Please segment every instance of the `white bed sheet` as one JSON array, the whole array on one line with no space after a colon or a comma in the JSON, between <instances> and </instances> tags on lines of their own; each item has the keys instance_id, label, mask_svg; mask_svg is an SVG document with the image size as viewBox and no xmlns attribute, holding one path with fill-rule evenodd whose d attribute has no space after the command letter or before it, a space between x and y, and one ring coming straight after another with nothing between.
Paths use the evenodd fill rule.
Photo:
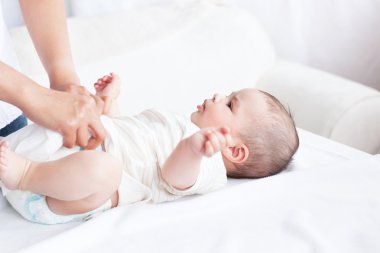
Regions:
<instances>
[{"instance_id":1,"label":"white bed sheet","mask_svg":"<svg viewBox=\"0 0 380 253\"><path fill-rule=\"evenodd\" d=\"M140 204L114 209L82 224L77 223L62 225L37 225L24 220L2 199L0 215L0 252L154 252L345 252L380 252L380 243L378 239L380 229L380 158L351 148L310 133L300 129L301 145L290 168L277 176L256 180L229 180L227 187L207 195L189 197L179 201L161 204Z\"/></svg>"}]
</instances>

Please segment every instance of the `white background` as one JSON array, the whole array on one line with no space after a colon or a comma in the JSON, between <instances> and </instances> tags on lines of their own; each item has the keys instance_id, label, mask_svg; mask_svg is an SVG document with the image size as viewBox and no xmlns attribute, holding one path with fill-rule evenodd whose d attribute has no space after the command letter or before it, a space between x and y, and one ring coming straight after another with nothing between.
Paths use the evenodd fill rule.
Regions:
<instances>
[{"instance_id":1,"label":"white background","mask_svg":"<svg viewBox=\"0 0 380 253\"><path fill-rule=\"evenodd\" d=\"M262 0L193 0L200 1L225 2L237 5L249 11L257 18L271 38L279 57L298 62L339 75L344 77L373 87L380 90L380 0ZM84 15L109 11L115 8L127 8L135 5L142 6L152 4L165 4L171 0L66 0L68 15ZM4 14L6 21L10 27L22 25L22 18L18 10L18 1L12 0L2 0L4 7ZM175 0L179 2L192 0Z\"/></svg>"}]
</instances>

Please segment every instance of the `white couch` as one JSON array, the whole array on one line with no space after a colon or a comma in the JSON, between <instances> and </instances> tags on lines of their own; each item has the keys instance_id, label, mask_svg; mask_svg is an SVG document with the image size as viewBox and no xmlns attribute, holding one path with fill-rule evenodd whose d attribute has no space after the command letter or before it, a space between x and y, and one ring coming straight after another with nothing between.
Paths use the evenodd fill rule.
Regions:
<instances>
[{"instance_id":1,"label":"white couch","mask_svg":"<svg viewBox=\"0 0 380 253\"><path fill-rule=\"evenodd\" d=\"M290 108L299 127L373 154L380 153L380 92L362 85L330 74L276 58L274 50L268 37L252 16L245 11L228 7L221 4L198 1L189 4L173 5L134 9L102 16L71 18L69 22L70 35L75 59L83 83L89 87L96 78L111 71L117 72L122 76L125 85L121 99L126 113L135 113L150 106L163 106L183 112L192 110L195 104L216 91L227 92L248 86L256 86L272 93ZM23 72L46 86L48 82L24 27L14 29L11 33ZM170 98L161 99L163 93L171 93ZM127 104L134 104L132 110Z\"/></svg>"},{"instance_id":2,"label":"white couch","mask_svg":"<svg viewBox=\"0 0 380 253\"><path fill-rule=\"evenodd\" d=\"M355 82L321 71L297 64L288 62L278 62L273 68L260 78L257 85L261 88L270 92L279 98L283 103L288 105L294 115L297 126L312 132L351 146L369 153L375 154L380 153L380 92L376 90Z\"/></svg>"},{"instance_id":3,"label":"white couch","mask_svg":"<svg viewBox=\"0 0 380 253\"><path fill-rule=\"evenodd\" d=\"M238 5L254 14L270 36L278 54L282 58L317 68L364 84L380 90L380 52L378 48L380 41L380 9L378 0L317 0L265 0L223 0Z\"/></svg>"}]
</instances>

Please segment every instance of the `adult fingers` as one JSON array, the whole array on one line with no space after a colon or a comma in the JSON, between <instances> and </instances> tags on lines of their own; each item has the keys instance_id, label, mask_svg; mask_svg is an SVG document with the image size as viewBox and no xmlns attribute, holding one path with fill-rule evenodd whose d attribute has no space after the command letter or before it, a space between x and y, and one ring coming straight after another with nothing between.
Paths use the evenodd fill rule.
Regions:
<instances>
[{"instance_id":1,"label":"adult fingers","mask_svg":"<svg viewBox=\"0 0 380 253\"><path fill-rule=\"evenodd\" d=\"M81 126L83 127L79 127L77 131L77 135L76 144L81 147L87 147L89 140L88 142L90 135L87 126Z\"/></svg>"},{"instance_id":2,"label":"adult fingers","mask_svg":"<svg viewBox=\"0 0 380 253\"><path fill-rule=\"evenodd\" d=\"M86 147L86 149L94 149L100 145L104 139L106 134L105 130L103 126L100 121L101 120L96 120L89 125L89 129L92 135L88 142L88 144Z\"/></svg>"},{"instance_id":3,"label":"adult fingers","mask_svg":"<svg viewBox=\"0 0 380 253\"><path fill-rule=\"evenodd\" d=\"M63 133L63 145L68 148L72 148L75 145L76 141L76 132L66 132L68 133Z\"/></svg>"}]
</instances>

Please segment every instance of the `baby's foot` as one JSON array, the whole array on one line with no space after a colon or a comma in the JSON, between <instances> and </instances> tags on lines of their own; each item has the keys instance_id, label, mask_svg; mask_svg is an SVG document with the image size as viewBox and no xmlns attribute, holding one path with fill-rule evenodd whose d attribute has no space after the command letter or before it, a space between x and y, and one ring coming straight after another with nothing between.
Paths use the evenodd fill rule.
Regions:
<instances>
[{"instance_id":1,"label":"baby's foot","mask_svg":"<svg viewBox=\"0 0 380 253\"><path fill-rule=\"evenodd\" d=\"M0 179L7 188L11 190L20 189L23 183L23 180L32 162L15 153L9 149L9 144L4 140L0 140Z\"/></svg>"},{"instance_id":2,"label":"baby's foot","mask_svg":"<svg viewBox=\"0 0 380 253\"><path fill-rule=\"evenodd\" d=\"M98 79L96 83L94 85L96 91L96 95L102 97L109 97L115 99L119 96L120 92L120 88L121 82L119 76L114 73L109 74L111 75L106 75L103 77Z\"/></svg>"}]
</instances>

